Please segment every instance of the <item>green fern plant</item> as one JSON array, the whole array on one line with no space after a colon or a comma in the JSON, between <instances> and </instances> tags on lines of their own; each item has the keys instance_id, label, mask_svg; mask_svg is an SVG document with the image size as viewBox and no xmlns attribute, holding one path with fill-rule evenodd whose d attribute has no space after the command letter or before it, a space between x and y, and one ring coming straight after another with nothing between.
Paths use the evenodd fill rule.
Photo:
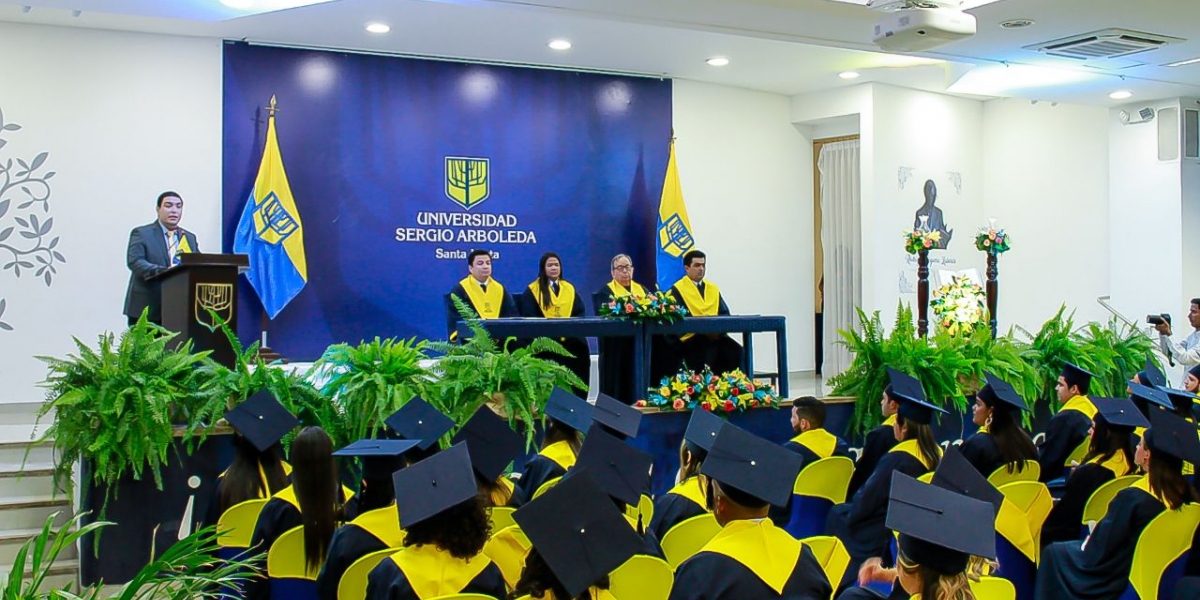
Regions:
<instances>
[{"instance_id":1,"label":"green fern plant","mask_svg":"<svg viewBox=\"0 0 1200 600\"><path fill-rule=\"evenodd\" d=\"M1114 318L1106 324L1095 322L1088 323L1076 333L1075 338L1083 354L1092 358L1095 376L1089 391L1091 395L1125 397L1128 381L1137 373L1154 354L1154 342L1135 328L1119 322Z\"/></svg>"},{"instance_id":2,"label":"green fern plant","mask_svg":"<svg viewBox=\"0 0 1200 600\"><path fill-rule=\"evenodd\" d=\"M1106 357L1094 357L1085 352L1075 333L1074 313L1066 314L1066 308L1064 304L1053 317L1046 321L1035 335L1027 343L1023 344L1021 352L1022 358L1036 370L1038 383L1038 398L1049 403L1051 411L1057 411L1060 407L1055 388L1064 363L1071 362L1094 373L1098 370L1098 361ZM1102 394L1102 385L1098 385L1095 391Z\"/></svg>"},{"instance_id":3,"label":"green fern plant","mask_svg":"<svg viewBox=\"0 0 1200 600\"><path fill-rule=\"evenodd\" d=\"M432 370L435 380L429 385L426 400L461 424L481 405L489 403L507 417L514 427L526 433L527 447L533 447L534 429L530 425L540 420L546 400L555 387L584 390L587 386L568 369L552 361L540 358L539 354L571 356L557 341L543 337L535 338L527 344L519 345L514 338L506 339L502 345L493 340L472 308L456 296L452 298L459 314L471 330L471 337L460 344L442 341L428 342L425 348L441 355Z\"/></svg>"}]
</instances>

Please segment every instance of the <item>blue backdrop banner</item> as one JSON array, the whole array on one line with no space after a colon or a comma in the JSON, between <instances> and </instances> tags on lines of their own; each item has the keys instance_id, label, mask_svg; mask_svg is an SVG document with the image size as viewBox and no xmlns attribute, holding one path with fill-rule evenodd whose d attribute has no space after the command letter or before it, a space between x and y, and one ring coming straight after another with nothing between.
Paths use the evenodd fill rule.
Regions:
<instances>
[{"instance_id":1,"label":"blue backdrop banner","mask_svg":"<svg viewBox=\"0 0 1200 600\"><path fill-rule=\"evenodd\" d=\"M664 80L255 46L229 42L224 51L223 212L225 251L231 251L237 224L257 174L265 139L269 98L278 96L277 136L296 206L304 221L308 284L269 325L270 345L293 360L311 360L332 343L393 336L445 339L443 297L466 273L466 254L474 248L493 251L494 277L516 296L535 278L541 253L552 251L562 256L565 277L576 284L590 310L592 294L609 280L609 259L618 252L632 254L640 283L654 284L654 230L671 135L671 81ZM242 339L257 339L262 311L251 288L243 281L239 316Z\"/></svg>"}]
</instances>

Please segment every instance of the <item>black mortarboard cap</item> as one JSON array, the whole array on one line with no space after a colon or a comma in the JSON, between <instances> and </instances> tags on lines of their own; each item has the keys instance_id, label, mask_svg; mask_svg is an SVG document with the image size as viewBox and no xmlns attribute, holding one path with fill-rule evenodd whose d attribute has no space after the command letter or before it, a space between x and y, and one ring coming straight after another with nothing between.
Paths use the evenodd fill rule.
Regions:
<instances>
[{"instance_id":1,"label":"black mortarboard cap","mask_svg":"<svg viewBox=\"0 0 1200 600\"><path fill-rule=\"evenodd\" d=\"M636 438L642 416L641 412L632 406L623 403L605 394L598 394L593 413L594 421L627 438Z\"/></svg>"},{"instance_id":2,"label":"black mortarboard cap","mask_svg":"<svg viewBox=\"0 0 1200 600\"><path fill-rule=\"evenodd\" d=\"M454 421L442 413L420 397L415 397L385 420L385 423L403 438L418 441L420 450L427 450L454 427Z\"/></svg>"},{"instance_id":3,"label":"black mortarboard cap","mask_svg":"<svg viewBox=\"0 0 1200 600\"><path fill-rule=\"evenodd\" d=\"M643 541L586 470L567 478L515 512L513 518L548 565L570 597L575 598L643 549Z\"/></svg>"},{"instance_id":4,"label":"black mortarboard cap","mask_svg":"<svg viewBox=\"0 0 1200 600\"><path fill-rule=\"evenodd\" d=\"M711 449L701 468L701 473L719 482L723 490L730 487L762 501L777 506L785 506L791 497L795 480L802 466L802 459L798 454L732 425L727 425L721 428Z\"/></svg>"},{"instance_id":5,"label":"black mortarboard cap","mask_svg":"<svg viewBox=\"0 0 1200 600\"><path fill-rule=\"evenodd\" d=\"M393 479L401 528L406 529L446 510L476 497L478 490L475 475L471 465L469 453L465 444L457 444L448 449L437 453L394 474Z\"/></svg>"},{"instance_id":6,"label":"black mortarboard cap","mask_svg":"<svg viewBox=\"0 0 1200 600\"><path fill-rule=\"evenodd\" d=\"M683 437L688 443L697 447L706 452L710 451L720 430L726 424L725 420L703 409L693 410Z\"/></svg>"},{"instance_id":7,"label":"black mortarboard cap","mask_svg":"<svg viewBox=\"0 0 1200 600\"><path fill-rule=\"evenodd\" d=\"M410 450L418 446L418 442L414 440L361 439L333 453L334 456L343 456L358 457L362 460L363 470L363 477L369 479L390 479L395 472L405 468L406 464L404 454Z\"/></svg>"},{"instance_id":8,"label":"black mortarboard cap","mask_svg":"<svg viewBox=\"0 0 1200 600\"><path fill-rule=\"evenodd\" d=\"M1027 405L1012 385L989 372L984 372L986 385L976 395L990 407L1003 410L1011 408L1015 408L1023 411L1028 410Z\"/></svg>"},{"instance_id":9,"label":"black mortarboard cap","mask_svg":"<svg viewBox=\"0 0 1200 600\"><path fill-rule=\"evenodd\" d=\"M1188 373L1195 377L1200 378L1200 364L1191 367L1188 371Z\"/></svg>"},{"instance_id":10,"label":"black mortarboard cap","mask_svg":"<svg viewBox=\"0 0 1200 600\"><path fill-rule=\"evenodd\" d=\"M1123 398L1090 398L1097 410L1097 414L1101 415L1110 427L1123 427L1128 428L1145 427L1149 425L1149 421L1136 407L1131 400Z\"/></svg>"},{"instance_id":11,"label":"black mortarboard cap","mask_svg":"<svg viewBox=\"0 0 1200 600\"><path fill-rule=\"evenodd\" d=\"M653 463L653 456L624 442L619 438L605 431L600 426L594 426L588 432L572 471L585 470L608 495L629 505L636 506L639 502L641 495L648 489L650 480L650 470Z\"/></svg>"},{"instance_id":12,"label":"black mortarboard cap","mask_svg":"<svg viewBox=\"0 0 1200 600\"><path fill-rule=\"evenodd\" d=\"M1189 410L1191 406L1196 400L1200 400L1200 396L1184 390L1163 386L1159 386L1158 389L1168 396L1173 408L1185 408Z\"/></svg>"},{"instance_id":13,"label":"black mortarboard cap","mask_svg":"<svg viewBox=\"0 0 1200 600\"><path fill-rule=\"evenodd\" d=\"M260 452L264 452L276 444L283 437L299 425L299 421L269 392L264 390L257 392L225 414L224 418L235 430L253 444Z\"/></svg>"},{"instance_id":14,"label":"black mortarboard cap","mask_svg":"<svg viewBox=\"0 0 1200 600\"><path fill-rule=\"evenodd\" d=\"M947 411L928 402L921 385L917 379L909 375L889 367L887 371L890 383L889 387L891 396L899 402L898 414L907 421L911 421L918 424L930 424L934 412L948 413Z\"/></svg>"},{"instance_id":15,"label":"black mortarboard cap","mask_svg":"<svg viewBox=\"0 0 1200 600\"><path fill-rule=\"evenodd\" d=\"M524 446L524 438L513 430L504 419L485 406L481 406L452 439L452 443L466 442L473 468L484 481L494 481L503 473L510 463L521 454Z\"/></svg>"},{"instance_id":16,"label":"black mortarboard cap","mask_svg":"<svg viewBox=\"0 0 1200 600\"><path fill-rule=\"evenodd\" d=\"M978 500L992 504L997 515L1004 500L1003 494L994 486L967 460L958 447L950 446L946 450L935 471L931 481L932 485Z\"/></svg>"},{"instance_id":17,"label":"black mortarboard cap","mask_svg":"<svg viewBox=\"0 0 1200 600\"><path fill-rule=\"evenodd\" d=\"M1089 387L1091 379L1095 376L1092 373L1072 363L1066 362L1063 366L1061 374L1068 386L1074 385L1083 388Z\"/></svg>"},{"instance_id":18,"label":"black mortarboard cap","mask_svg":"<svg viewBox=\"0 0 1200 600\"><path fill-rule=\"evenodd\" d=\"M1162 371L1154 362L1151 358L1147 357L1144 368L1138 372L1137 376L1142 385L1153 387L1158 387L1165 386L1167 382L1165 374Z\"/></svg>"},{"instance_id":19,"label":"black mortarboard cap","mask_svg":"<svg viewBox=\"0 0 1200 600\"><path fill-rule=\"evenodd\" d=\"M1174 407L1168 395L1160 389L1130 382L1129 387L1132 397L1151 404L1155 404L1169 410L1174 410Z\"/></svg>"},{"instance_id":20,"label":"black mortarboard cap","mask_svg":"<svg viewBox=\"0 0 1200 600\"><path fill-rule=\"evenodd\" d=\"M914 562L944 574L957 574L965 571L970 556L996 558L993 505L937 486L922 483L902 473L894 473L892 481L885 527L900 533L899 546L902 553Z\"/></svg>"},{"instance_id":21,"label":"black mortarboard cap","mask_svg":"<svg viewBox=\"0 0 1200 600\"><path fill-rule=\"evenodd\" d=\"M1200 464L1200 438L1198 438L1196 426L1182 417L1174 413L1166 411L1152 411L1150 418L1150 427L1146 432L1144 440L1152 452L1159 452L1175 457L1193 464Z\"/></svg>"},{"instance_id":22,"label":"black mortarboard cap","mask_svg":"<svg viewBox=\"0 0 1200 600\"><path fill-rule=\"evenodd\" d=\"M590 426L593 418L593 407L584 400L565 390L556 387L551 393L545 408L545 415L581 433L586 432Z\"/></svg>"}]
</instances>

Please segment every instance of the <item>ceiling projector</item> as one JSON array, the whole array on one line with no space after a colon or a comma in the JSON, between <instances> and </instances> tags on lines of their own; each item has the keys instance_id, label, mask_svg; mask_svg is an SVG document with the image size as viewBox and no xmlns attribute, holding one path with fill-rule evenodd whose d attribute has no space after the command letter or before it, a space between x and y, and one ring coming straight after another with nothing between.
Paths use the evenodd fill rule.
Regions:
<instances>
[{"instance_id":1,"label":"ceiling projector","mask_svg":"<svg viewBox=\"0 0 1200 600\"><path fill-rule=\"evenodd\" d=\"M972 36L976 33L976 18L958 9L960 2L949 0L873 0L868 6L884 13L881 19L875 23L872 41L883 50L894 52L911 52L927 50Z\"/></svg>"}]
</instances>

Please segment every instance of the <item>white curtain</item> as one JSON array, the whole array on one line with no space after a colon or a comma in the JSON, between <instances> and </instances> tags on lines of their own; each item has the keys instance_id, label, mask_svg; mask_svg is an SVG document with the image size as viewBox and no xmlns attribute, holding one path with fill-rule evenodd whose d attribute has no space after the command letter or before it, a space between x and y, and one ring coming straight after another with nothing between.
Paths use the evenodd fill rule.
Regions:
<instances>
[{"instance_id":1,"label":"white curtain","mask_svg":"<svg viewBox=\"0 0 1200 600\"><path fill-rule=\"evenodd\" d=\"M852 359L849 350L837 342L841 339L838 330L849 330L857 325L856 307L860 305L862 284L861 263L862 254L860 216L860 145L858 139L822 145L817 163L820 176L820 198L822 214L822 244L824 253L823 298L823 344L824 356L822 373L825 378L833 377L848 368Z\"/></svg>"}]
</instances>

